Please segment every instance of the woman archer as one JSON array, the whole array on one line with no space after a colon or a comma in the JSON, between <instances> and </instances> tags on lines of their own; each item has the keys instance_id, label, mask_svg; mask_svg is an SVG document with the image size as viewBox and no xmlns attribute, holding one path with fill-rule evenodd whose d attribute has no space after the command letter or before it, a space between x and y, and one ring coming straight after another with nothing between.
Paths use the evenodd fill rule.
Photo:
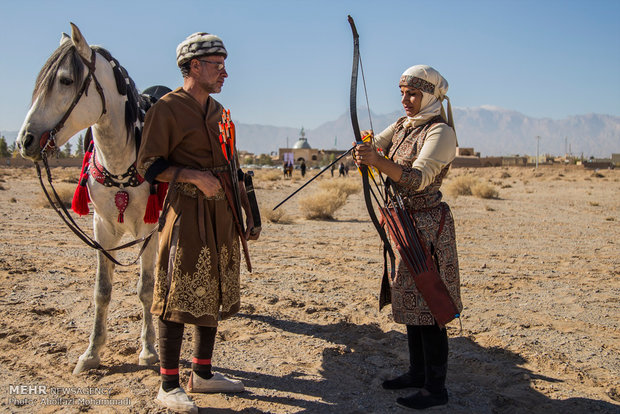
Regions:
<instances>
[{"instance_id":1,"label":"woman archer","mask_svg":"<svg viewBox=\"0 0 620 414\"><path fill-rule=\"evenodd\" d=\"M442 195L439 189L455 156L457 143L449 100L446 95L448 83L435 69L425 65L417 65L406 70L400 78L399 86L406 114L372 139L373 143L356 144L355 155L358 162L374 167L389 177L415 224L420 237L434 257L441 281L447 289L455 308L461 311L459 271L453 218L446 203L441 201ZM422 409L447 403L448 397L445 385L448 355L447 329L437 323L416 286L412 275L403 260L399 260L394 277L390 281L392 309L395 322L406 324L410 359L409 371L400 376L383 382L383 389L394 390L409 388L421 388L418 392L408 397L397 399L397 404L407 408ZM448 99L447 116L442 104L443 99ZM387 158L377 152L377 148L381 149Z\"/></svg>"}]
</instances>

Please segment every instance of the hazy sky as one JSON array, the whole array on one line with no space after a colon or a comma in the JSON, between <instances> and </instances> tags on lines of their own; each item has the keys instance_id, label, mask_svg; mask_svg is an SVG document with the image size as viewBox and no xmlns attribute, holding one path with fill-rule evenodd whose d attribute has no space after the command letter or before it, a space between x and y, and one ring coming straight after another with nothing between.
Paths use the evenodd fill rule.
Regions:
<instances>
[{"instance_id":1,"label":"hazy sky","mask_svg":"<svg viewBox=\"0 0 620 414\"><path fill-rule=\"evenodd\" d=\"M69 21L78 25L88 42L106 47L128 71L141 90L158 83L174 88L181 85L182 79L175 62L175 47L189 34L199 31L215 33L222 38L229 52L227 67L229 75L223 91L216 98L231 110L234 119L244 123L313 128L348 111L352 52L352 38L346 14L354 16L358 28L371 110L377 113L387 113L401 108L397 83L400 75L408 66L427 63L439 70L450 83L449 95L454 106L467 107L490 105L516 110L530 116L557 118L588 113L620 114L620 0L562 1L444 1L265 1L190 1L66 1L1 0L0 11L0 130L18 130L28 110L32 88L38 71L58 44L61 32L70 32Z\"/></svg>"}]
</instances>

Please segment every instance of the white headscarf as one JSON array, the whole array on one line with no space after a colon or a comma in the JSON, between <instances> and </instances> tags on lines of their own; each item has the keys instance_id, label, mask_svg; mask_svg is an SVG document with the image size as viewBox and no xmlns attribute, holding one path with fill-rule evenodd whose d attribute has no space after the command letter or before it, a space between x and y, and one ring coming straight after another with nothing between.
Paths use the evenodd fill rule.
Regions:
<instances>
[{"instance_id":1,"label":"white headscarf","mask_svg":"<svg viewBox=\"0 0 620 414\"><path fill-rule=\"evenodd\" d=\"M441 115L448 125L454 128L454 124L450 101L446 94L448 89L448 83L438 71L427 65L417 65L409 68L401 75L399 86L409 86L421 90L423 94L420 111L414 117L409 117L408 122L414 126L421 125L436 116ZM448 116L444 111L442 103L445 98L447 101L447 108Z\"/></svg>"}]
</instances>

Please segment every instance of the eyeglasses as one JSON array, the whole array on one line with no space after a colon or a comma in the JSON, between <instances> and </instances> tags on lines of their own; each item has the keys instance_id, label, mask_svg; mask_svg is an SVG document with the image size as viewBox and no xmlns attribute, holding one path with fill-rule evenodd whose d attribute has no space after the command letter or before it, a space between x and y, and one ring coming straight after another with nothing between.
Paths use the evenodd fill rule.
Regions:
<instances>
[{"instance_id":1,"label":"eyeglasses","mask_svg":"<svg viewBox=\"0 0 620 414\"><path fill-rule=\"evenodd\" d=\"M205 60L196 59L199 61L205 63L214 64L212 65L217 65L216 68L219 71L223 71L225 68L225 64L220 62L217 62Z\"/></svg>"}]
</instances>

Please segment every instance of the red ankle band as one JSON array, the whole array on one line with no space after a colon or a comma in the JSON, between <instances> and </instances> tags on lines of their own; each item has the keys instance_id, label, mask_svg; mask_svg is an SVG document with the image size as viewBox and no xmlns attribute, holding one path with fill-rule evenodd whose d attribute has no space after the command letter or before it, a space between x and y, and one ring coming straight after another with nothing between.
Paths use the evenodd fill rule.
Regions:
<instances>
[{"instance_id":1,"label":"red ankle band","mask_svg":"<svg viewBox=\"0 0 620 414\"><path fill-rule=\"evenodd\" d=\"M167 368L160 367L160 374L165 375L179 375L179 368L169 369L165 369Z\"/></svg>"},{"instance_id":2,"label":"red ankle band","mask_svg":"<svg viewBox=\"0 0 620 414\"><path fill-rule=\"evenodd\" d=\"M194 357L192 360L193 363L200 365L211 365L211 359L201 359Z\"/></svg>"}]
</instances>

